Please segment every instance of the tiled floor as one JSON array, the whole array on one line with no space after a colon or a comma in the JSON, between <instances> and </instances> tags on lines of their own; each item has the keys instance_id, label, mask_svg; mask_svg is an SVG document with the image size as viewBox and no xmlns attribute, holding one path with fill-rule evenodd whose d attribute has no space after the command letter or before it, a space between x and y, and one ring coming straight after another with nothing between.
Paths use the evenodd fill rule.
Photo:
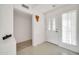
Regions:
<instances>
[{"instance_id":1,"label":"tiled floor","mask_svg":"<svg viewBox=\"0 0 79 59\"><path fill-rule=\"evenodd\" d=\"M31 46L25 48L18 51L17 52L18 55L77 55L77 54L71 51L60 47L54 44L50 44L52 43L45 42L45 43L39 45L35 47Z\"/></svg>"},{"instance_id":2,"label":"tiled floor","mask_svg":"<svg viewBox=\"0 0 79 59\"><path fill-rule=\"evenodd\" d=\"M28 40L17 44L17 51L21 50L27 47L32 46L32 40Z\"/></svg>"}]
</instances>

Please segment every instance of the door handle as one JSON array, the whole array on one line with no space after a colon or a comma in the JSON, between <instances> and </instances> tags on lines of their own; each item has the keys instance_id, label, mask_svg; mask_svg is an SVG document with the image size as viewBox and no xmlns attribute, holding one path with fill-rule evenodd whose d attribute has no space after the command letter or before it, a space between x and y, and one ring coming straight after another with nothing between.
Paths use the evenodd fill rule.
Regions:
<instances>
[{"instance_id":1,"label":"door handle","mask_svg":"<svg viewBox=\"0 0 79 59\"><path fill-rule=\"evenodd\" d=\"M56 32L59 32L58 28L57 30L56 28Z\"/></svg>"}]
</instances>

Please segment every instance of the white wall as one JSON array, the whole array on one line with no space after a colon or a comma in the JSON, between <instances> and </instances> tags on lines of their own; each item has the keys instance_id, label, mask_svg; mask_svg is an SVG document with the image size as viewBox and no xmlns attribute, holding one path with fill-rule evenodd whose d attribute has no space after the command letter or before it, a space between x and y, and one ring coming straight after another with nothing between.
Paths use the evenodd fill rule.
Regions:
<instances>
[{"instance_id":1,"label":"white wall","mask_svg":"<svg viewBox=\"0 0 79 59\"><path fill-rule=\"evenodd\" d=\"M13 6L12 5L8 5L4 4L6 5L0 5L0 54L11 54L9 55L13 54L16 54L16 42L13 35ZM7 34L8 36L8 34L12 34L12 37L5 40L4 40L1 38Z\"/></svg>"},{"instance_id":2,"label":"white wall","mask_svg":"<svg viewBox=\"0 0 79 59\"><path fill-rule=\"evenodd\" d=\"M79 52L79 47L78 49L79 45L79 43L77 46L69 45L68 45L64 43L62 43L62 18L61 17L62 13L66 12L71 10L78 9L78 6L76 5L69 5L65 6L61 8L56 9L47 13L46 14L46 28L47 30L47 19L48 21L49 17L51 17L55 16L56 18L56 23L57 21L56 26L58 28L58 32L56 32L50 31L50 32L46 30L46 32L47 34L46 33L47 37L47 41L58 45L65 48L69 49L76 52ZM78 42L79 42L78 38L77 41ZM76 33L76 32L75 31L75 33Z\"/></svg>"},{"instance_id":3,"label":"white wall","mask_svg":"<svg viewBox=\"0 0 79 59\"><path fill-rule=\"evenodd\" d=\"M32 36L33 42L33 46L35 46L44 42L45 42L45 18L43 14L39 13L35 13L34 15L33 13L32 24L32 33L33 31ZM35 15L39 15L39 22L36 22Z\"/></svg>"},{"instance_id":4,"label":"white wall","mask_svg":"<svg viewBox=\"0 0 79 59\"><path fill-rule=\"evenodd\" d=\"M14 10L14 35L17 43L18 43L25 41L33 39L32 38L32 15L28 14L18 10Z\"/></svg>"},{"instance_id":5,"label":"white wall","mask_svg":"<svg viewBox=\"0 0 79 59\"><path fill-rule=\"evenodd\" d=\"M24 13L28 13L32 15L32 40L33 46L35 46L44 42L45 42L45 18L43 14L38 12L37 10L29 9L24 8L20 5L22 4L16 4L15 3L14 8L24 12ZM35 20L35 15L39 15L40 16L40 20L38 24Z\"/></svg>"}]
</instances>

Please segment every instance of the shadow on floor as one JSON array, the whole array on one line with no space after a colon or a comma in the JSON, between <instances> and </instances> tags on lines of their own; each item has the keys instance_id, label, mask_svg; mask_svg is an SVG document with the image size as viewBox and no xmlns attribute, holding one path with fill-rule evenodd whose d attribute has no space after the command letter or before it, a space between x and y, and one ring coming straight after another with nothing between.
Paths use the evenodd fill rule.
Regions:
<instances>
[{"instance_id":1,"label":"shadow on floor","mask_svg":"<svg viewBox=\"0 0 79 59\"><path fill-rule=\"evenodd\" d=\"M27 47L32 46L32 40L29 40L19 43L16 45L17 51L19 51Z\"/></svg>"}]
</instances>

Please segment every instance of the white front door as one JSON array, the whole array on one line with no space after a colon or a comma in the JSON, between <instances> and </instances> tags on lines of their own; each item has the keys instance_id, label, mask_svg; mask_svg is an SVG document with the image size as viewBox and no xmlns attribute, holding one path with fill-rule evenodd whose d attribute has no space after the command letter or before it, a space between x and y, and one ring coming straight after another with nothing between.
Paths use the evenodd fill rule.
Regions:
<instances>
[{"instance_id":1,"label":"white front door","mask_svg":"<svg viewBox=\"0 0 79 59\"><path fill-rule=\"evenodd\" d=\"M62 42L68 44L73 45L77 45L76 38L76 10L74 10L63 14L62 17Z\"/></svg>"},{"instance_id":2,"label":"white front door","mask_svg":"<svg viewBox=\"0 0 79 59\"><path fill-rule=\"evenodd\" d=\"M77 38L76 33L77 35L76 31L77 27L76 29L77 24L76 26L77 22L76 24L77 20L77 11L76 10L72 10L68 12L62 14L62 38L60 46L64 47L65 48L69 49L73 51L78 52L78 47L77 49L78 45L77 43L77 39L76 36Z\"/></svg>"}]
</instances>

